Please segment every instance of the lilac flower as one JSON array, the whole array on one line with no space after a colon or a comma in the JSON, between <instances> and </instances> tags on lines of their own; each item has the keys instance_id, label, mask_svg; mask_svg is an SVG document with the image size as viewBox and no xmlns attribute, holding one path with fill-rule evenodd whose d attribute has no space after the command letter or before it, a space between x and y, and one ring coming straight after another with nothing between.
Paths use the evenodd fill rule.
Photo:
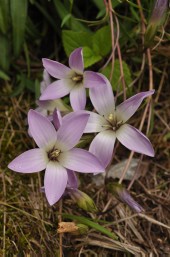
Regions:
<instances>
[{"instance_id":1,"label":"lilac flower","mask_svg":"<svg viewBox=\"0 0 170 257\"><path fill-rule=\"evenodd\" d=\"M92 88L90 92L90 98L92 102L94 107L99 114L95 113L91 113L86 127L84 133L100 132L95 136L90 146L89 151L98 157L98 158L102 163L105 168L111 161L115 142L116 138L126 147L131 150L140 153L145 154L149 156L154 156L154 151L150 142L147 137L134 127L130 125L126 124L126 122L136 111L140 105L144 98L153 94L155 90L144 92L139 93L128 99L121 104L116 107L115 108L113 92L110 84L107 79L107 84L105 87L99 86L101 87Z\"/></svg>"},{"instance_id":2,"label":"lilac flower","mask_svg":"<svg viewBox=\"0 0 170 257\"><path fill-rule=\"evenodd\" d=\"M106 84L102 77L98 74L94 72L90 71L84 71L84 66L82 52L82 48L78 48L72 52L69 58L69 64L70 68L58 62L47 59L43 59L43 64L45 68L51 76L58 79L48 86L40 98L40 100L48 100L57 99L65 96L70 93L70 102L72 107L74 111L79 110L84 110L86 103L86 93L85 88L91 88L97 86L101 84Z\"/></svg>"},{"instance_id":3,"label":"lilac flower","mask_svg":"<svg viewBox=\"0 0 170 257\"><path fill-rule=\"evenodd\" d=\"M68 110L68 109L63 103L61 99L58 99L54 100L40 100L36 101L36 102L38 106L36 109L37 112L39 112L45 116L51 115L53 112L55 108L63 112L67 112ZM43 76L43 80L40 85L40 91L42 95L43 93L47 87L51 84L51 80L49 75L47 71L45 70L44 69Z\"/></svg>"},{"instance_id":4,"label":"lilac flower","mask_svg":"<svg viewBox=\"0 0 170 257\"><path fill-rule=\"evenodd\" d=\"M44 187L46 196L49 203L51 205L58 201L64 192L68 182L71 183L68 179L70 170L72 170L84 173L103 172L104 170L100 163L94 155L85 150L77 148L73 148L78 142L83 133L83 131L87 123L89 116L88 114L75 113L75 115L66 115L62 120L62 124L57 131L49 120L45 117L33 110L30 110L28 114L28 120L30 131L35 141L39 148L32 149L25 152L13 160L8 166L11 169L17 172L27 173L38 172L45 169Z\"/></svg>"}]
</instances>

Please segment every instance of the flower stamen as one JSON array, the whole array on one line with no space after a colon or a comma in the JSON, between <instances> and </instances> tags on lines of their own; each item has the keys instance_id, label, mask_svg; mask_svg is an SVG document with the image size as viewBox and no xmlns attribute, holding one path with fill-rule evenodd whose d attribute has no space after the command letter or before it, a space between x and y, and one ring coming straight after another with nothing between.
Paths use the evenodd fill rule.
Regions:
<instances>
[{"instance_id":1,"label":"flower stamen","mask_svg":"<svg viewBox=\"0 0 170 257\"><path fill-rule=\"evenodd\" d=\"M83 76L79 74L75 74L72 78L73 81L77 83L82 82L83 78Z\"/></svg>"},{"instance_id":2,"label":"flower stamen","mask_svg":"<svg viewBox=\"0 0 170 257\"><path fill-rule=\"evenodd\" d=\"M59 154L60 156L61 151L57 149L54 149L48 152L48 158L52 161L57 161L58 159Z\"/></svg>"}]
</instances>

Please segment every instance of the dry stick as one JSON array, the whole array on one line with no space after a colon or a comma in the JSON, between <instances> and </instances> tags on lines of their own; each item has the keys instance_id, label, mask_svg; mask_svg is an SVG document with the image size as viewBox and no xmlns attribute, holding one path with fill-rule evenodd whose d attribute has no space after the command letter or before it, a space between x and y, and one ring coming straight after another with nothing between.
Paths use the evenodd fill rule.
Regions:
<instances>
[{"instance_id":1,"label":"dry stick","mask_svg":"<svg viewBox=\"0 0 170 257\"><path fill-rule=\"evenodd\" d=\"M62 239L63 233L60 233L59 236L59 257L62 257L63 255L62 243ZM60 224L62 221L62 200L60 200L59 203L59 211L58 220Z\"/></svg>"},{"instance_id":2,"label":"dry stick","mask_svg":"<svg viewBox=\"0 0 170 257\"><path fill-rule=\"evenodd\" d=\"M3 257L7 256L6 255L6 223L7 217L6 206L4 206L3 209ZM3 188L3 192L5 200L6 198L6 190L5 175L3 171L2 172Z\"/></svg>"},{"instance_id":3,"label":"dry stick","mask_svg":"<svg viewBox=\"0 0 170 257\"><path fill-rule=\"evenodd\" d=\"M148 133L150 125L151 119L151 97L149 97L148 100L147 106L146 106L139 129L140 130L142 130L143 125L145 120L148 109L149 107L149 113L147 129L147 133ZM152 90L153 88L153 74L152 63L151 52L149 48L147 50L147 55L149 70L149 90ZM145 21L144 23L145 18L143 13L141 4L140 0L137 0L137 2L139 9L141 19L141 23L142 39L143 45L144 43L144 34L146 29L145 26ZM123 183L122 182L127 171L131 162L132 158L134 154L133 150L130 155L126 165L124 169L121 177L119 181L119 183ZM129 187L133 186L132 185L132 183L130 183ZM135 178L132 178L133 182L135 181ZM140 166L136 167L139 168L139 167Z\"/></svg>"},{"instance_id":4,"label":"dry stick","mask_svg":"<svg viewBox=\"0 0 170 257\"><path fill-rule=\"evenodd\" d=\"M117 49L119 61L120 67L121 80L122 82L123 88L124 102L126 99L126 85L124 77L124 73L123 68L122 58L120 48L119 42L117 45Z\"/></svg>"},{"instance_id":5,"label":"dry stick","mask_svg":"<svg viewBox=\"0 0 170 257\"><path fill-rule=\"evenodd\" d=\"M166 75L166 69L168 64L168 60L165 64L163 71L163 72L159 86L158 90L157 91L157 95L155 99L155 103L157 103L159 99L160 94L162 89L162 85L163 86Z\"/></svg>"},{"instance_id":6,"label":"dry stick","mask_svg":"<svg viewBox=\"0 0 170 257\"><path fill-rule=\"evenodd\" d=\"M114 58L115 49L116 49L120 34L120 32L118 20L115 14L114 9L111 9L114 15L114 16L116 23L117 30L116 31L116 39L114 45L114 49L113 47L112 52L105 64L102 66L101 70L103 70L109 63L112 58L112 55ZM106 11L108 14L109 10L108 5L106 1L104 0L104 2L106 7Z\"/></svg>"},{"instance_id":7,"label":"dry stick","mask_svg":"<svg viewBox=\"0 0 170 257\"><path fill-rule=\"evenodd\" d=\"M115 49L114 39L115 41L114 34L114 25L112 13L112 5L111 0L108 0L109 13L110 23L111 30L112 46L112 63L110 77L110 82L112 79L114 67L114 63L115 57L114 55Z\"/></svg>"}]
</instances>

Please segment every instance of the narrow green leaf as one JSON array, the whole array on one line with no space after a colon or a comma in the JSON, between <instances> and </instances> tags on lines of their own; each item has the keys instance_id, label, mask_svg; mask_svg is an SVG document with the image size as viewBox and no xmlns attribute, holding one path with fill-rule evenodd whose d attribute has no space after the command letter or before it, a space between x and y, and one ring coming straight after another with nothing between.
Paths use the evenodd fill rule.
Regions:
<instances>
[{"instance_id":1,"label":"narrow green leaf","mask_svg":"<svg viewBox=\"0 0 170 257\"><path fill-rule=\"evenodd\" d=\"M69 214L62 214L63 217L66 218L77 221L80 223L81 223L95 229L100 232L106 235L115 240L118 240L118 237L114 233L107 229L95 222L90 220L87 218L80 216L73 215Z\"/></svg>"},{"instance_id":2,"label":"narrow green leaf","mask_svg":"<svg viewBox=\"0 0 170 257\"><path fill-rule=\"evenodd\" d=\"M0 32L0 68L2 68L2 70L7 71L9 69L10 61L9 55L10 49L10 42L6 36L1 34Z\"/></svg>"},{"instance_id":3,"label":"narrow green leaf","mask_svg":"<svg viewBox=\"0 0 170 257\"><path fill-rule=\"evenodd\" d=\"M9 0L0 0L0 30L3 34L7 33L9 26Z\"/></svg>"},{"instance_id":4,"label":"narrow green leaf","mask_svg":"<svg viewBox=\"0 0 170 257\"><path fill-rule=\"evenodd\" d=\"M71 14L70 13L66 15L62 21L61 26L62 28L65 24L67 24L65 23L71 19Z\"/></svg>"},{"instance_id":5,"label":"narrow green leaf","mask_svg":"<svg viewBox=\"0 0 170 257\"><path fill-rule=\"evenodd\" d=\"M9 80L10 80L10 78L6 73L1 70L0 71L0 78L6 81Z\"/></svg>"},{"instance_id":6,"label":"narrow green leaf","mask_svg":"<svg viewBox=\"0 0 170 257\"><path fill-rule=\"evenodd\" d=\"M77 20L76 19L72 14L70 18L71 19L68 19L65 23L66 27L75 31L84 31L88 32L89 30L89 28ZM62 2L64 1L58 0L53 0L55 8L61 20L63 20L69 13L70 15L70 9L71 8L67 9L64 3Z\"/></svg>"},{"instance_id":7,"label":"narrow green leaf","mask_svg":"<svg viewBox=\"0 0 170 257\"><path fill-rule=\"evenodd\" d=\"M62 39L64 48L67 55L68 56L69 56L71 52L75 49L79 47L87 46L91 47L92 43L92 33L86 32L77 32L70 30L63 30L62 33Z\"/></svg>"},{"instance_id":8,"label":"narrow green leaf","mask_svg":"<svg viewBox=\"0 0 170 257\"><path fill-rule=\"evenodd\" d=\"M24 39L25 29L27 14L27 0L13 0L11 1L10 2L10 7L12 22L12 26L13 32L12 30L13 38L13 47L14 55L16 58L19 54L23 45Z\"/></svg>"}]
</instances>

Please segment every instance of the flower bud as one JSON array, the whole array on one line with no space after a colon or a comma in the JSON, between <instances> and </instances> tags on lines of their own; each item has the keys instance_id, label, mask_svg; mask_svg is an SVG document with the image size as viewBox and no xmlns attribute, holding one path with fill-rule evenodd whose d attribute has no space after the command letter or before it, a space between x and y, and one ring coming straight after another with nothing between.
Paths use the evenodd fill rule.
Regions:
<instances>
[{"instance_id":1,"label":"flower bud","mask_svg":"<svg viewBox=\"0 0 170 257\"><path fill-rule=\"evenodd\" d=\"M166 16L168 9L168 0L156 0L155 5L153 9L152 14L147 27L145 35L145 46L147 47L151 45L153 41L155 35L159 27L165 22Z\"/></svg>"},{"instance_id":2,"label":"flower bud","mask_svg":"<svg viewBox=\"0 0 170 257\"><path fill-rule=\"evenodd\" d=\"M75 189L69 189L68 192L71 198L76 202L79 207L86 211L93 212L97 212L98 210L93 200L85 193L79 190L74 188Z\"/></svg>"},{"instance_id":3,"label":"flower bud","mask_svg":"<svg viewBox=\"0 0 170 257\"><path fill-rule=\"evenodd\" d=\"M127 204L132 210L138 213L142 212L143 210L143 208L133 199L129 193L124 187L122 184L114 183L109 183L107 186L108 191L110 192L120 201Z\"/></svg>"}]
</instances>

